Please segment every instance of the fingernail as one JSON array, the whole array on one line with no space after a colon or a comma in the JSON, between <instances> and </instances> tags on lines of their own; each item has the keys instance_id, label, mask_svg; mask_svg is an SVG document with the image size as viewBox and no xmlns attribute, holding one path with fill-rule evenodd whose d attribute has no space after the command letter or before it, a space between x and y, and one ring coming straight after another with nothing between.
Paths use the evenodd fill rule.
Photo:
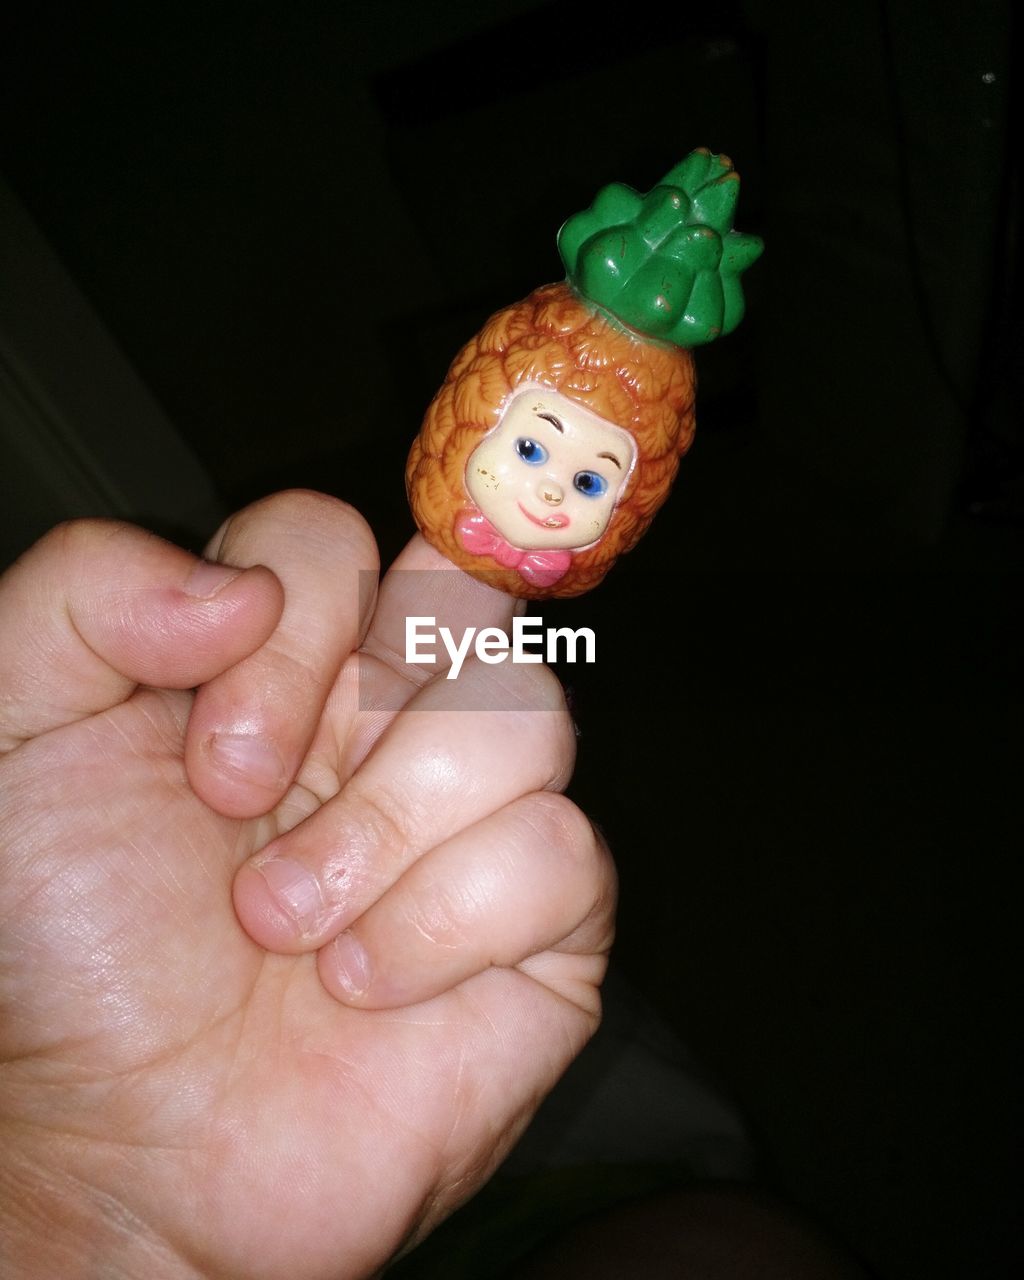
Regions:
<instances>
[{"instance_id":1,"label":"fingernail","mask_svg":"<svg viewBox=\"0 0 1024 1280\"><path fill-rule=\"evenodd\" d=\"M197 598L211 598L243 571L238 568L202 560L195 566L182 588L185 594Z\"/></svg>"},{"instance_id":2,"label":"fingernail","mask_svg":"<svg viewBox=\"0 0 1024 1280\"><path fill-rule=\"evenodd\" d=\"M369 957L365 949L351 932L346 931L338 936L332 944L334 953L335 971L339 984L347 995L353 998L361 997L368 990L370 975Z\"/></svg>"},{"instance_id":3,"label":"fingernail","mask_svg":"<svg viewBox=\"0 0 1024 1280\"><path fill-rule=\"evenodd\" d=\"M214 762L219 768L242 775L248 780L271 789L282 787L287 780L284 764L274 744L257 735L213 734L209 741L209 751Z\"/></svg>"},{"instance_id":4,"label":"fingernail","mask_svg":"<svg viewBox=\"0 0 1024 1280\"><path fill-rule=\"evenodd\" d=\"M324 902L317 879L307 868L289 859L272 857L256 865L254 869L262 875L275 902L300 928L303 933L312 933L323 914Z\"/></svg>"}]
</instances>

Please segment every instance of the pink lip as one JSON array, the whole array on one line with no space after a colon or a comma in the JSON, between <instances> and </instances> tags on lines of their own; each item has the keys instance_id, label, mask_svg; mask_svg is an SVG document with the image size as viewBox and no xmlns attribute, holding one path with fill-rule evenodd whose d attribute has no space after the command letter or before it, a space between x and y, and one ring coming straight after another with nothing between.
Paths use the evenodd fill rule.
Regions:
<instances>
[{"instance_id":1,"label":"pink lip","mask_svg":"<svg viewBox=\"0 0 1024 1280\"><path fill-rule=\"evenodd\" d=\"M563 514L556 514L543 519L538 518L525 509L521 503L517 503L520 510L529 520L540 527L549 529L556 528L566 528L570 523L570 518Z\"/></svg>"}]
</instances>

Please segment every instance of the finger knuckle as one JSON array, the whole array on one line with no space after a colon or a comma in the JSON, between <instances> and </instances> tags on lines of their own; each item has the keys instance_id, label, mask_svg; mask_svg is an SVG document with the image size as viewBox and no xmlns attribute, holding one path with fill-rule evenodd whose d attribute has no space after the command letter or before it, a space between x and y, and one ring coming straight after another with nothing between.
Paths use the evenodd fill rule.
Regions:
<instances>
[{"instance_id":1,"label":"finger knuckle","mask_svg":"<svg viewBox=\"0 0 1024 1280\"><path fill-rule=\"evenodd\" d=\"M533 737L532 748L534 759L542 765L546 788L559 791L569 784L576 757L576 734L560 681L551 669L543 665L524 665L511 668L522 685L521 694L523 705L546 713L529 717L527 730Z\"/></svg>"},{"instance_id":2,"label":"finger knuckle","mask_svg":"<svg viewBox=\"0 0 1024 1280\"><path fill-rule=\"evenodd\" d=\"M410 845L410 829L413 823L410 817L395 800L376 790L358 788L351 782L345 792L346 807L350 820L349 825L360 830L367 845L379 851L388 851L392 858L400 863Z\"/></svg>"},{"instance_id":3,"label":"finger knuckle","mask_svg":"<svg viewBox=\"0 0 1024 1280\"><path fill-rule=\"evenodd\" d=\"M119 521L98 517L87 517L63 521L48 532L39 543L40 550L55 552L60 559L73 564L84 558L93 558L99 549L112 542L132 538L144 539L147 535L132 526Z\"/></svg>"},{"instance_id":4,"label":"finger knuckle","mask_svg":"<svg viewBox=\"0 0 1024 1280\"><path fill-rule=\"evenodd\" d=\"M600 850L593 826L579 807L560 793L539 792L525 799L522 816L532 829L534 838L561 861L588 874L596 868L600 859Z\"/></svg>"},{"instance_id":5,"label":"finger knuckle","mask_svg":"<svg viewBox=\"0 0 1024 1280\"><path fill-rule=\"evenodd\" d=\"M469 941L469 925L475 913L474 904L452 886L440 881L434 881L426 885L421 885L407 903L405 913L408 925L416 930L430 945L448 950L462 949Z\"/></svg>"},{"instance_id":6,"label":"finger knuckle","mask_svg":"<svg viewBox=\"0 0 1024 1280\"><path fill-rule=\"evenodd\" d=\"M268 522L303 532L304 536L321 540L330 539L332 546L341 540L355 560L361 564L377 564L377 550L375 538L366 520L354 507L340 499L311 489L296 488L281 491L260 499L233 518L226 541L238 536L252 524Z\"/></svg>"},{"instance_id":7,"label":"finger knuckle","mask_svg":"<svg viewBox=\"0 0 1024 1280\"><path fill-rule=\"evenodd\" d=\"M525 816L534 829L535 837L544 842L548 856L557 859L559 879L571 892L577 907L577 917L581 924L597 922L604 945L610 945L618 890L617 874L610 852L591 822L578 806L560 794L540 793L529 798Z\"/></svg>"},{"instance_id":8,"label":"finger knuckle","mask_svg":"<svg viewBox=\"0 0 1024 1280\"><path fill-rule=\"evenodd\" d=\"M552 849L559 858L559 877L573 904L575 926L566 943L572 949L577 945L588 951L605 953L610 947L615 933L615 916L618 894L618 877L608 846L587 817L577 806L563 796L551 794L536 798L533 820L545 824Z\"/></svg>"}]
</instances>

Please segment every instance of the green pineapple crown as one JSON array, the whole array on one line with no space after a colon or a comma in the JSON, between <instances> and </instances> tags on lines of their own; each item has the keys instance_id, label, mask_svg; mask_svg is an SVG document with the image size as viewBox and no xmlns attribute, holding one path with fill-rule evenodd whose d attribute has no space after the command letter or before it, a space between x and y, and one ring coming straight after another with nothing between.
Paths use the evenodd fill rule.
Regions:
<instances>
[{"instance_id":1,"label":"green pineapple crown","mask_svg":"<svg viewBox=\"0 0 1024 1280\"><path fill-rule=\"evenodd\" d=\"M740 180L729 158L701 148L692 152L645 196L618 182L602 188L591 207L569 218L558 233L558 247L571 284L580 294L643 335L688 348L701 345L733 330L742 318L745 306L739 275L760 256L764 244L759 237L734 231L732 227Z\"/></svg>"}]
</instances>

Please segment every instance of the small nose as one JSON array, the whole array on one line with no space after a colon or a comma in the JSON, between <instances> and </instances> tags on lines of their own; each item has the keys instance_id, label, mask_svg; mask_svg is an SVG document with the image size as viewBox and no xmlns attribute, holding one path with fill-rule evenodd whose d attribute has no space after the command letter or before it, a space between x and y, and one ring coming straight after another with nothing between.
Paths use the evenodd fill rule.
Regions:
<instances>
[{"instance_id":1,"label":"small nose","mask_svg":"<svg viewBox=\"0 0 1024 1280\"><path fill-rule=\"evenodd\" d=\"M563 500L564 496L564 492L560 485L552 481L543 481L539 487L540 496L545 503L552 506L558 506Z\"/></svg>"}]
</instances>

